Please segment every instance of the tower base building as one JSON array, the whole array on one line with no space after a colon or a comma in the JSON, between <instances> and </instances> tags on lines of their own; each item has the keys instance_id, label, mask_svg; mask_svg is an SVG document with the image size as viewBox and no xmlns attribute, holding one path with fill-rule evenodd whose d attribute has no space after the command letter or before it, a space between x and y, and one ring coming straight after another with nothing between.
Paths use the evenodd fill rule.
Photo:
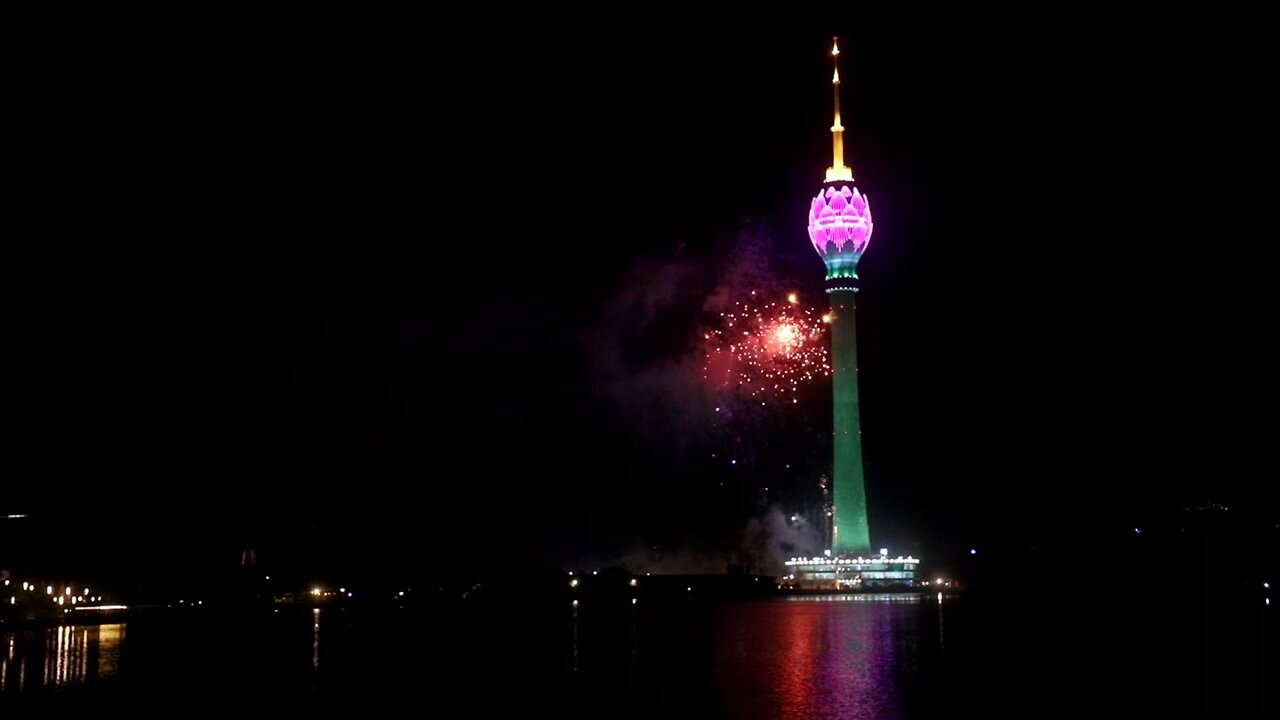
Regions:
<instances>
[{"instance_id":1,"label":"tower base building","mask_svg":"<svg viewBox=\"0 0 1280 720\"><path fill-rule=\"evenodd\" d=\"M816 590L820 589L844 591L871 590L915 589L918 585L917 576L920 560L912 557L889 557L885 550L881 555L870 557L830 557L794 558L786 561L787 574L782 580L782 585L787 588Z\"/></svg>"}]
</instances>

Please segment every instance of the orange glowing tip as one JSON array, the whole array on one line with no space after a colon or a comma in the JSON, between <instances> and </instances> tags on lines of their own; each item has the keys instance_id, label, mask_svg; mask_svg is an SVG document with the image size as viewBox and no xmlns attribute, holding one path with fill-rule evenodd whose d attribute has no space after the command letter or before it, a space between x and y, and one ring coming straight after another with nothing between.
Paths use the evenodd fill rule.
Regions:
<instances>
[{"instance_id":1,"label":"orange glowing tip","mask_svg":"<svg viewBox=\"0 0 1280 720\"><path fill-rule=\"evenodd\" d=\"M787 299L790 304L798 304L799 300L798 299L798 295L793 292L788 294Z\"/></svg>"},{"instance_id":2,"label":"orange glowing tip","mask_svg":"<svg viewBox=\"0 0 1280 720\"><path fill-rule=\"evenodd\" d=\"M825 182L829 183L842 181L847 182L853 182L852 170L844 163L843 133L840 109L840 80L838 66L839 49L837 40L833 38L832 56L833 60L833 73L832 77L834 100L834 112L833 123L831 127L833 163L825 172Z\"/></svg>"}]
</instances>

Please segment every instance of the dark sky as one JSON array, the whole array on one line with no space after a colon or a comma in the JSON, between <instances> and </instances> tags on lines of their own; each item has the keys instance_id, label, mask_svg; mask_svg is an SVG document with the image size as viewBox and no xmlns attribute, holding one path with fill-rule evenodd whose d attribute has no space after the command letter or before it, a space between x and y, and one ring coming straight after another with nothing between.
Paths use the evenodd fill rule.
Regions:
<instances>
[{"instance_id":1,"label":"dark sky","mask_svg":"<svg viewBox=\"0 0 1280 720\"><path fill-rule=\"evenodd\" d=\"M741 427L711 426L704 400L682 375L707 298L744 268L821 303L821 265L804 236L805 211L829 161L829 36L841 34L847 155L876 214L875 237L863 262L859 317L865 453L876 541L927 552L1027 533L1072 534L1206 500L1276 508L1276 254L1271 210L1276 149L1264 44L1250 18L948 16L867 12L798 29L706 27L675 19L581 31L581 18L516 18L501 25L408 18L299 18L184 24L163 35L104 40L90 30L30 43L8 98L10 223L3 267L9 372L3 507L100 529L95 547L57 546L65 561L134 568L181 561L222 564L248 543L265 559L318 572L496 550L545 561L604 561L645 546L697 552L737 545L750 518L812 502L830 404L823 388L786 416L743 417ZM745 453L742 468L725 468L723 453Z\"/></svg>"}]
</instances>

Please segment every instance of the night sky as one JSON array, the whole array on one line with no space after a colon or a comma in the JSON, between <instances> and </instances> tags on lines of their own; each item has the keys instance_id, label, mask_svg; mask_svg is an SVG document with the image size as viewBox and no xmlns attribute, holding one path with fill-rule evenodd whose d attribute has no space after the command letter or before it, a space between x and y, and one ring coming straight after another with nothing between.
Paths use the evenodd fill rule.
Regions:
<instances>
[{"instance_id":1,"label":"night sky","mask_svg":"<svg viewBox=\"0 0 1280 720\"><path fill-rule=\"evenodd\" d=\"M0 512L29 513L70 536L40 543L54 562L107 575L234 565L247 545L266 563L308 574L392 568L426 572L443 556L501 551L515 561L599 565L651 553L723 564L772 513L804 510L829 459L830 386L808 388L800 405L718 419L691 374L698 330L715 298L760 287L823 303L822 267L804 232L805 211L830 161L829 37L841 35L846 156L875 213L875 235L860 267L859 338L863 426L873 542L926 554L1029 537L1076 537L1210 501L1273 512L1277 505L1274 198L1275 136L1263 42L1231 19L981 17L851 13L850 21L785 31L649 22L587 33L574 21L454 27L379 19L299 18L222 32L200 29L137 43L69 42L64 52L32 42L9 98L10 220L4 267L6 474Z\"/></svg>"}]
</instances>

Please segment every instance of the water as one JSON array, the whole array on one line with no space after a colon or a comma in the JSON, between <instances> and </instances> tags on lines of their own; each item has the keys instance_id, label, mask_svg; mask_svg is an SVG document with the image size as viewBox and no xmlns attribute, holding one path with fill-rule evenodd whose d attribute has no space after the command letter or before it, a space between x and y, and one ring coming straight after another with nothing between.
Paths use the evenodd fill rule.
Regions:
<instances>
[{"instance_id":1,"label":"water","mask_svg":"<svg viewBox=\"0 0 1280 720\"><path fill-rule=\"evenodd\" d=\"M15 694L23 690L45 689L56 690L85 684L109 681L117 675L120 667L120 651L125 635L125 624L105 624L93 626L58 626L39 631L15 632L0 635L0 693Z\"/></svg>"},{"instance_id":2,"label":"water","mask_svg":"<svg viewBox=\"0 0 1280 720\"><path fill-rule=\"evenodd\" d=\"M1192 692L1200 668L1159 657L1167 648L1157 643L1142 657L1125 656L1147 642L1120 639L1107 645L1070 641L1076 626L1063 617L1038 615L1033 601L1016 620L965 601L939 600L933 596L843 596L722 602L610 599L535 604L516 596L501 604L479 607L461 605L381 613L299 608L237 616L207 613L144 615L121 624L27 629L0 634L0 704L167 714L192 711L303 710L327 716L367 716L374 712L528 712L550 710L561 717L924 718L977 710L1000 716L1050 716L1067 707L1107 709L1196 709L1204 698ZM1232 688L1238 695L1264 692L1248 677ZM1246 674L1262 670L1246 662Z\"/></svg>"}]
</instances>

